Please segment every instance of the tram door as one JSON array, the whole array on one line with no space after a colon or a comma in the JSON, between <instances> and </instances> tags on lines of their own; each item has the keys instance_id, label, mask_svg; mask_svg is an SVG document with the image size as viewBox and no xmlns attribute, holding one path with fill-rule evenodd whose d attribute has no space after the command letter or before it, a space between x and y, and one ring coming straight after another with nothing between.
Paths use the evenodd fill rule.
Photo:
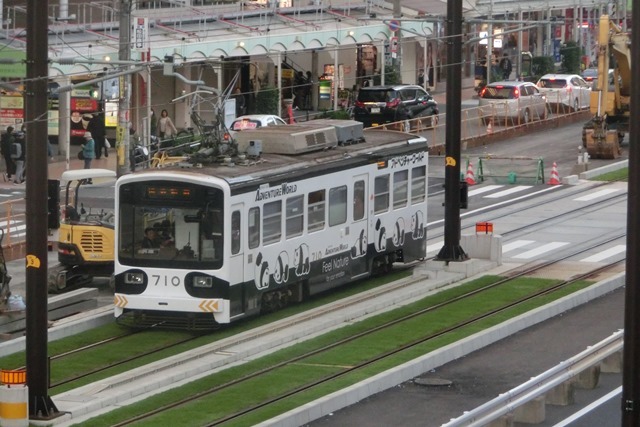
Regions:
<instances>
[{"instance_id":1,"label":"tram door","mask_svg":"<svg viewBox=\"0 0 640 427\"><path fill-rule=\"evenodd\" d=\"M244 269L242 240L243 238L241 231L242 217L242 213L244 208L243 204L232 205L231 212L231 233L230 237L231 241L230 269L229 270L233 278L230 283L240 283L244 282Z\"/></svg>"},{"instance_id":2,"label":"tram door","mask_svg":"<svg viewBox=\"0 0 640 427\"><path fill-rule=\"evenodd\" d=\"M352 222L352 231L350 234L354 240L351 250L352 265L351 272L353 279L368 272L367 250L369 238L368 233L367 221L368 201L367 192L368 174L363 174L353 178L350 192L352 199L352 210L351 214Z\"/></svg>"}]
</instances>

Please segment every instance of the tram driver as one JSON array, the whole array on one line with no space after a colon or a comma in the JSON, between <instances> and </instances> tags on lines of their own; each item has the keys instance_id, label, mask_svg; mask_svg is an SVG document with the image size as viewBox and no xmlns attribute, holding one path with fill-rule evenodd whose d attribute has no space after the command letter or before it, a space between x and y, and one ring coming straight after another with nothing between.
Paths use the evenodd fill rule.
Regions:
<instances>
[{"instance_id":1,"label":"tram driver","mask_svg":"<svg viewBox=\"0 0 640 427\"><path fill-rule=\"evenodd\" d=\"M144 232L144 236L141 242L141 247L144 249L159 248L160 246L155 229L152 227L147 227Z\"/></svg>"}]
</instances>

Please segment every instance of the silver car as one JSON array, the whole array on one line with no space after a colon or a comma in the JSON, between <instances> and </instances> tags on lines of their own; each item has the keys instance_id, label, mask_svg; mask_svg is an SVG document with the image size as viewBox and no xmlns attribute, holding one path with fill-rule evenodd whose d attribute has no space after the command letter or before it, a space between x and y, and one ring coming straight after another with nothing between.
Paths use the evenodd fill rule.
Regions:
<instances>
[{"instance_id":1,"label":"silver car","mask_svg":"<svg viewBox=\"0 0 640 427\"><path fill-rule=\"evenodd\" d=\"M539 79L537 83L538 89L547 97L547 101L552 110L561 112L572 111L589 108L590 104L591 85L580 76L576 74L546 74Z\"/></svg>"},{"instance_id":2,"label":"silver car","mask_svg":"<svg viewBox=\"0 0 640 427\"><path fill-rule=\"evenodd\" d=\"M547 102L546 98L538 89L535 84L530 82L514 81L503 81L491 83L484 87L479 94L479 107L481 120L485 125L490 122L498 122L503 121L509 124L525 124L535 120L542 120L547 118Z\"/></svg>"}]
</instances>

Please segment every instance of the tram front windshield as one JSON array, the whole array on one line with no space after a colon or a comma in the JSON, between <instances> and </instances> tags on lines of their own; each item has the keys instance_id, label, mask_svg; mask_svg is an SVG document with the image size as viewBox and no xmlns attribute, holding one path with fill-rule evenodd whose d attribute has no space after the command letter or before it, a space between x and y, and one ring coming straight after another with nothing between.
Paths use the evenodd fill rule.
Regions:
<instances>
[{"instance_id":1,"label":"tram front windshield","mask_svg":"<svg viewBox=\"0 0 640 427\"><path fill-rule=\"evenodd\" d=\"M220 269L223 261L223 192L218 189L190 184L154 181L153 183L133 183L120 186L118 261L124 265L196 269Z\"/></svg>"}]
</instances>

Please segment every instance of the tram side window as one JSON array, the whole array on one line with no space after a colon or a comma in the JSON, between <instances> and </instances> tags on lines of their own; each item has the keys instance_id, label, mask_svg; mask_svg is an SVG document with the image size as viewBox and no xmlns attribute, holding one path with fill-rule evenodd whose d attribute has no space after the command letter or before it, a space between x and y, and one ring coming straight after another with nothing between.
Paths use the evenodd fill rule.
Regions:
<instances>
[{"instance_id":1,"label":"tram side window","mask_svg":"<svg viewBox=\"0 0 640 427\"><path fill-rule=\"evenodd\" d=\"M422 203L425 199L426 189L426 166L420 166L412 169L411 184L411 200L412 204Z\"/></svg>"},{"instance_id":2,"label":"tram side window","mask_svg":"<svg viewBox=\"0 0 640 427\"><path fill-rule=\"evenodd\" d=\"M354 187L354 208L353 217L355 221L360 220L364 218L365 210L365 203L366 199L365 194L365 184L363 180L355 182Z\"/></svg>"},{"instance_id":3,"label":"tram side window","mask_svg":"<svg viewBox=\"0 0 640 427\"><path fill-rule=\"evenodd\" d=\"M260 243L260 209L256 207L250 209L248 215L248 243L250 250L258 247Z\"/></svg>"},{"instance_id":4,"label":"tram side window","mask_svg":"<svg viewBox=\"0 0 640 427\"><path fill-rule=\"evenodd\" d=\"M286 238L290 238L302 235L303 230L304 208L304 196L295 196L286 200Z\"/></svg>"},{"instance_id":5,"label":"tram side window","mask_svg":"<svg viewBox=\"0 0 640 427\"><path fill-rule=\"evenodd\" d=\"M265 245L277 242L281 239L282 231L282 201L278 200L270 203L265 203L263 207L264 212L263 221L263 244Z\"/></svg>"},{"instance_id":6,"label":"tram side window","mask_svg":"<svg viewBox=\"0 0 640 427\"><path fill-rule=\"evenodd\" d=\"M233 255L237 254L240 250L241 234L241 218L240 211L233 211L231 218L231 251Z\"/></svg>"},{"instance_id":7,"label":"tram side window","mask_svg":"<svg viewBox=\"0 0 640 427\"><path fill-rule=\"evenodd\" d=\"M308 231L310 232L322 230L325 224L325 190L317 190L319 191L310 192L308 196Z\"/></svg>"},{"instance_id":8,"label":"tram side window","mask_svg":"<svg viewBox=\"0 0 640 427\"><path fill-rule=\"evenodd\" d=\"M119 229L120 233L119 239L120 245L119 249L121 254L126 254L127 258L133 255L136 237L135 230L135 220L137 220L133 206L127 204L123 204L120 209L120 225Z\"/></svg>"},{"instance_id":9,"label":"tram side window","mask_svg":"<svg viewBox=\"0 0 640 427\"><path fill-rule=\"evenodd\" d=\"M329 196L329 226L333 226L345 223L347 218L347 185L330 189Z\"/></svg>"},{"instance_id":10,"label":"tram side window","mask_svg":"<svg viewBox=\"0 0 640 427\"><path fill-rule=\"evenodd\" d=\"M406 207L407 203L408 193L408 170L400 170L402 171L395 172L393 178L393 208L396 209Z\"/></svg>"},{"instance_id":11,"label":"tram side window","mask_svg":"<svg viewBox=\"0 0 640 427\"><path fill-rule=\"evenodd\" d=\"M375 178L374 187L374 211L376 214L388 211L389 203L389 174L378 177Z\"/></svg>"}]
</instances>

